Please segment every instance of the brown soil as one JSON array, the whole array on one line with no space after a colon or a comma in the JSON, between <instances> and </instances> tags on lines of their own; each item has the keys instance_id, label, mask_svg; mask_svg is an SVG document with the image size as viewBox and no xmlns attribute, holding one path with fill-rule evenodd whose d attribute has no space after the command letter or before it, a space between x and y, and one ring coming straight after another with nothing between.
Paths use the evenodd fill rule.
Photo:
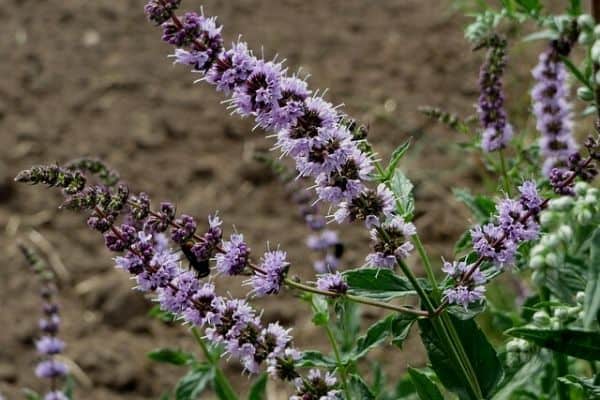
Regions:
<instances>
[{"instance_id":1,"label":"brown soil","mask_svg":"<svg viewBox=\"0 0 600 400\"><path fill-rule=\"evenodd\" d=\"M118 169L133 189L147 191L156 202L165 199L176 201L179 210L202 218L218 209L226 224L245 234L258 255L268 241L289 251L295 273L309 278L313 275L302 241L307 231L289 203L279 182L251 157L254 151L271 146L260 131L251 132L252 122L228 115L219 95L206 85L191 85L195 77L165 58L172 49L160 42L160 32L145 21L141 0L46 0L6 0L0 3L0 55L0 217L2 266L0 270L0 392L11 398L20 398L19 388L45 389L31 372L37 358L32 347L39 308L35 282L14 247L18 238L29 238L33 228L46 239L69 271L62 281L63 337L68 343L67 355L79 365L90 382L75 389L77 399L154 399L173 385L182 371L149 362L144 354L153 348L166 345L194 348L185 328L167 326L144 316L151 304L133 290L126 274L113 270L110 253L103 248L101 238L86 228L82 216L56 210L61 195L48 190L13 185L12 176L35 163L63 162L81 155L96 155ZM468 171L473 167L448 145L456 135L429 122L416 111L419 105L432 104L470 115L476 94L479 54L473 55L462 37L463 18L449 11L449 2L397 1L236 0L231 2L203 1L205 13L219 16L228 42L236 39L239 32L259 52L262 45L266 56L283 56L292 70L300 66L311 75L312 88L330 88L327 98L336 103L344 102L348 113L371 125L370 138L383 157L411 136L413 147L403 166L415 183L420 217L416 224L434 256L448 254L451 244L468 223L465 210L449 197L451 185L478 182L478 174ZM308 308L289 294L256 302L266 308L265 318L293 326L297 344L303 348L326 348L322 332L310 325ZM419 342L411 339L402 352L375 351L375 357L385 360L385 370L397 377L409 362L416 365L425 362ZM347 267L359 265L368 247L363 229L343 227L342 234L348 245ZM220 283L221 293L243 294L239 279ZM239 365L227 366L236 386L243 390L249 379L239 376ZM185 0L185 8L200 7L200 0ZM381 314L365 308L367 322ZM270 399L285 397L273 386Z\"/></svg>"}]
</instances>

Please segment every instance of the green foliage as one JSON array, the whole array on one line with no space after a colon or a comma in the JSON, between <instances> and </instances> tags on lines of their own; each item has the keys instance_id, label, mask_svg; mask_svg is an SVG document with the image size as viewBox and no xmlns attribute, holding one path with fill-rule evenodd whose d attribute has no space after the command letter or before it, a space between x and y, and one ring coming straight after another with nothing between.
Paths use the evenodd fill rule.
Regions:
<instances>
[{"instance_id":1,"label":"green foliage","mask_svg":"<svg viewBox=\"0 0 600 400\"><path fill-rule=\"evenodd\" d=\"M32 390L27 388L23 388L22 391L24 395L26 400L42 400L42 397L36 392Z\"/></svg>"},{"instance_id":2,"label":"green foliage","mask_svg":"<svg viewBox=\"0 0 600 400\"><path fill-rule=\"evenodd\" d=\"M572 375L567 375L567 376L559 378L561 382L579 387L583 392L586 400L600 400L600 384L596 383L593 379L587 379Z\"/></svg>"},{"instance_id":3,"label":"green foliage","mask_svg":"<svg viewBox=\"0 0 600 400\"><path fill-rule=\"evenodd\" d=\"M268 378L268 376L266 373L262 373L255 381L252 386L249 393L248 400L267 400L266 394L266 390Z\"/></svg>"},{"instance_id":4,"label":"green foliage","mask_svg":"<svg viewBox=\"0 0 600 400\"><path fill-rule=\"evenodd\" d=\"M578 358L586 360L595 361L600 360L600 332L565 329L542 329L526 327L514 328L507 331L506 334L515 337L524 339L542 347Z\"/></svg>"},{"instance_id":5,"label":"green foliage","mask_svg":"<svg viewBox=\"0 0 600 400\"><path fill-rule=\"evenodd\" d=\"M195 363L185 376L180 379L175 388L175 400L194 400L198 399L201 393L205 390L207 386L214 378L214 369L209 363Z\"/></svg>"},{"instance_id":6,"label":"green foliage","mask_svg":"<svg viewBox=\"0 0 600 400\"><path fill-rule=\"evenodd\" d=\"M596 321L600 325L600 228L594 232L591 239L591 243L589 268L587 272L587 283L585 291L584 312L584 319L583 324L585 329L591 329Z\"/></svg>"},{"instance_id":7,"label":"green foliage","mask_svg":"<svg viewBox=\"0 0 600 400\"><path fill-rule=\"evenodd\" d=\"M480 195L472 195L467 189L454 189L453 193L457 199L465 204L473 214L479 224L483 224L489 221L495 212L496 210L496 205L494 201L488 197Z\"/></svg>"},{"instance_id":8,"label":"green foliage","mask_svg":"<svg viewBox=\"0 0 600 400\"><path fill-rule=\"evenodd\" d=\"M179 366L188 364L195 359L193 355L184 351L167 348L162 348L151 351L147 355L148 358L156 362L166 363Z\"/></svg>"},{"instance_id":9,"label":"green foliage","mask_svg":"<svg viewBox=\"0 0 600 400\"><path fill-rule=\"evenodd\" d=\"M350 387L351 393L352 391L353 398L357 399L366 400L375 400L375 396L372 392L367 384L360 375L356 374L351 374L349 378Z\"/></svg>"},{"instance_id":10,"label":"green foliage","mask_svg":"<svg viewBox=\"0 0 600 400\"><path fill-rule=\"evenodd\" d=\"M495 350L490 344L484 334L473 320L462 321L455 318L450 318L455 329L458 337L474 370L478 384L486 399L495 389L503 374L503 369ZM435 330L432 322L423 318L419 323L421 334L432 368L445 387L458 395L460 399L476 399L475 394L470 390L470 386L453 361L453 357Z\"/></svg>"},{"instance_id":11,"label":"green foliage","mask_svg":"<svg viewBox=\"0 0 600 400\"><path fill-rule=\"evenodd\" d=\"M396 169L390 181L390 188L396 198L398 214L402 216L406 220L412 220L414 212L414 201L413 190L414 186L412 183L400 169Z\"/></svg>"},{"instance_id":12,"label":"green foliage","mask_svg":"<svg viewBox=\"0 0 600 400\"><path fill-rule=\"evenodd\" d=\"M408 372L413 382L420 399L423 400L444 400L443 396L442 394L433 380L431 374L427 374L426 372L412 368L408 368Z\"/></svg>"},{"instance_id":13,"label":"green foliage","mask_svg":"<svg viewBox=\"0 0 600 400\"><path fill-rule=\"evenodd\" d=\"M397 275L392 271L387 269L371 268L360 268L342 272L349 287L348 293L379 300L388 301L394 298L407 296L416 294L407 278Z\"/></svg>"}]
</instances>

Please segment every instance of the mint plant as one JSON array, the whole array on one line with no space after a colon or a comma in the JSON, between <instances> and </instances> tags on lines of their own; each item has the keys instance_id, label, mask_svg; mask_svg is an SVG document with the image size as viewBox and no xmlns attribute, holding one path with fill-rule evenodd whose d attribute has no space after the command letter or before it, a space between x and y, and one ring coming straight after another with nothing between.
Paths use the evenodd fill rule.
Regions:
<instances>
[{"instance_id":1,"label":"mint plant","mask_svg":"<svg viewBox=\"0 0 600 400\"><path fill-rule=\"evenodd\" d=\"M17 182L61 188L66 200L60 207L86 213L88 226L102 235L107 248L117 254L115 265L132 276L137 290L152 295L164 313L190 327L204 358L167 348L149 354L155 360L185 366L190 370L174 388L176 399L195 399L210 385L221 400L240 398L220 367L220 358L239 360L246 374L258 376L248 398L264 399L267 376L289 383L292 400L373 399L600 399L600 376L597 371L600 354L600 241L598 189L593 186L600 157L600 46L600 3L592 1L594 17L583 13L580 1L570 1L565 15L550 15L538 0L504 0L499 10L481 2L465 35L475 49L487 53L479 75L478 124L441 109L425 108L424 112L469 137L464 150L480 156L497 190L475 194L457 189L456 196L472 210L475 223L457 241L454 259L431 260L414 222L415 202L412 184L400 167L411 142L401 144L386 163L379 158L360 123L326 100L322 91L312 91L300 73L290 73L282 61L260 58L241 39L226 47L217 18L194 12L179 13L180 0L150 0L144 8L148 19L162 30L162 40L174 46L173 61L188 67L225 96L230 113L252 119L274 139L274 148L293 163L296 176L310 185L305 194L327 211L330 223L359 223L369 230L370 246L362 266L337 271L338 257L320 265L314 280L305 282L294 276L296 261L272 241L257 253L248 246L243 232L231 231L215 211L201 219L178 213L173 202L153 202L146 193L136 192L100 161L81 159L67 164L35 166L16 175ZM530 91L535 128L520 125L510 114L502 82L510 78L510 46L522 33L518 28L532 23L540 30L526 38L547 41L547 46L533 70ZM267 320L250 302L257 297L276 296L286 290L295 292L313 314L312 322L323 330L331 346L331 354L296 348L291 329ZM407 378L390 388L380 368L366 375L360 364L376 346L400 347L415 325L428 355L427 368L409 368ZM246 298L232 298L212 280L213 274L239 277L240 284L249 287ZM359 307L377 307L390 312L361 333ZM510 275L524 287L520 303L499 288L499 276ZM328 253L339 241L323 234L308 241L311 247ZM567 85L571 81L581 85L577 92L586 110L579 119ZM419 256L426 276L418 278L409 255ZM589 137L580 144L575 137L576 121ZM584 51L581 59L574 56L579 45Z\"/></svg>"}]
</instances>

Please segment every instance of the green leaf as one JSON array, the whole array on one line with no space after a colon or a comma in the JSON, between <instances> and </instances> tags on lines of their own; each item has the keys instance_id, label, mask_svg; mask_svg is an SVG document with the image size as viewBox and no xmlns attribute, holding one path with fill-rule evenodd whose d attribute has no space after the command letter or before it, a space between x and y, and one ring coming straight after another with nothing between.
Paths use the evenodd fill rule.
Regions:
<instances>
[{"instance_id":1,"label":"green leaf","mask_svg":"<svg viewBox=\"0 0 600 400\"><path fill-rule=\"evenodd\" d=\"M236 394L233 390L229 382L226 377L221 370L217 368L214 370L214 374L213 385L215 393L219 400L239 400Z\"/></svg>"},{"instance_id":2,"label":"green leaf","mask_svg":"<svg viewBox=\"0 0 600 400\"><path fill-rule=\"evenodd\" d=\"M484 398L488 398L495 388L503 375L503 370L496 352L474 320L459 320L450 316L448 320L452 323L455 329L467 356L473 368L479 386L483 394ZM446 347L437 335L431 321L426 319L418 320L423 342L427 351L432 368L444 386L458 395L460 399L476 399L470 391L470 386L453 361L453 357L448 351Z\"/></svg>"},{"instance_id":3,"label":"green leaf","mask_svg":"<svg viewBox=\"0 0 600 400\"><path fill-rule=\"evenodd\" d=\"M591 253L589 267L587 274L587 285L585 290L584 313L584 327L586 330L590 330L594 324L595 321L600 321L600 228L594 232L591 241Z\"/></svg>"},{"instance_id":4,"label":"green leaf","mask_svg":"<svg viewBox=\"0 0 600 400\"><path fill-rule=\"evenodd\" d=\"M386 339L391 332L392 324L392 319L396 316L391 315L386 318L375 323L369 327L365 335L359 337L356 344L356 348L353 355L353 359L358 359L367 354L369 350L378 345Z\"/></svg>"},{"instance_id":5,"label":"green leaf","mask_svg":"<svg viewBox=\"0 0 600 400\"><path fill-rule=\"evenodd\" d=\"M529 14L533 16L538 15L542 8L542 6L539 0L515 0L517 4L519 7L519 11Z\"/></svg>"},{"instance_id":6,"label":"green leaf","mask_svg":"<svg viewBox=\"0 0 600 400\"><path fill-rule=\"evenodd\" d=\"M586 400L600 400L600 386L594 384L594 379L587 379L580 377L572 375L567 375L567 376L557 378L562 382L571 385L575 385L581 388L586 396Z\"/></svg>"},{"instance_id":7,"label":"green leaf","mask_svg":"<svg viewBox=\"0 0 600 400\"><path fill-rule=\"evenodd\" d=\"M155 305L149 310L148 315L149 316L157 319L161 321L166 323L170 323L174 322L176 318L175 315L169 312L162 310L159 305Z\"/></svg>"},{"instance_id":8,"label":"green leaf","mask_svg":"<svg viewBox=\"0 0 600 400\"><path fill-rule=\"evenodd\" d=\"M420 399L423 400L444 400L442 394L437 386L427 374L422 371L409 367L408 372L414 384Z\"/></svg>"},{"instance_id":9,"label":"green leaf","mask_svg":"<svg viewBox=\"0 0 600 400\"><path fill-rule=\"evenodd\" d=\"M268 375L266 373L262 373L256 380L252 386L250 390L248 400L265 400L267 399L266 395L266 391Z\"/></svg>"},{"instance_id":10,"label":"green leaf","mask_svg":"<svg viewBox=\"0 0 600 400\"><path fill-rule=\"evenodd\" d=\"M148 353L147 352L147 357L152 360L156 362L166 363L174 365L185 365L194 360L194 356L192 354L178 350L167 348L162 348L160 349L156 349Z\"/></svg>"},{"instance_id":11,"label":"green leaf","mask_svg":"<svg viewBox=\"0 0 600 400\"><path fill-rule=\"evenodd\" d=\"M391 178L399 162L403 157L406 153L410 146L411 141L410 139L395 149L390 158L390 162L387 167L385 172L385 176L386 180Z\"/></svg>"},{"instance_id":12,"label":"green leaf","mask_svg":"<svg viewBox=\"0 0 600 400\"><path fill-rule=\"evenodd\" d=\"M321 352L317 351L308 350L303 352L301 359L296 363L300 367L318 367L333 368L337 367L337 363L335 359L324 355Z\"/></svg>"},{"instance_id":13,"label":"green leaf","mask_svg":"<svg viewBox=\"0 0 600 400\"><path fill-rule=\"evenodd\" d=\"M360 308L358 304L343 298L335 300L334 308L336 317L334 322L334 331L336 339L340 347L341 352L345 354L352 350L360 330Z\"/></svg>"},{"instance_id":14,"label":"green leaf","mask_svg":"<svg viewBox=\"0 0 600 400\"><path fill-rule=\"evenodd\" d=\"M349 287L349 293L374 299L387 301L395 298L415 294L415 292L407 279L396 274L392 271L388 269L372 268L360 268L342 272Z\"/></svg>"},{"instance_id":15,"label":"green leaf","mask_svg":"<svg viewBox=\"0 0 600 400\"><path fill-rule=\"evenodd\" d=\"M454 246L454 255L458 255L462 253L466 250L471 248L472 244L472 239L470 230L466 230L461 236Z\"/></svg>"},{"instance_id":16,"label":"green leaf","mask_svg":"<svg viewBox=\"0 0 600 400\"><path fill-rule=\"evenodd\" d=\"M327 300L324 296L316 295L312 294L310 298L311 302L311 306L313 311L313 315L312 322L317 326L323 326L328 324L329 320L329 308Z\"/></svg>"},{"instance_id":17,"label":"green leaf","mask_svg":"<svg viewBox=\"0 0 600 400\"><path fill-rule=\"evenodd\" d=\"M534 378L544 370L544 362L538 357L534 357L529 361L510 373L507 373L498 388L492 399L495 400L513 400L513 393L519 389L531 383Z\"/></svg>"},{"instance_id":18,"label":"green leaf","mask_svg":"<svg viewBox=\"0 0 600 400\"><path fill-rule=\"evenodd\" d=\"M71 375L67 375L63 389L63 392L68 399L71 400L73 399L73 393L75 385L75 381Z\"/></svg>"},{"instance_id":19,"label":"green leaf","mask_svg":"<svg viewBox=\"0 0 600 400\"><path fill-rule=\"evenodd\" d=\"M412 192L414 187L412 183L404 174L400 169L396 169L390 183L390 187L396 198L398 211L405 219L410 220L414 212L414 197Z\"/></svg>"},{"instance_id":20,"label":"green leaf","mask_svg":"<svg viewBox=\"0 0 600 400\"><path fill-rule=\"evenodd\" d=\"M471 193L464 189L454 189L453 193L457 199L465 204L470 210L472 212L478 223L486 223L495 212L496 208L495 202L491 199L487 197L478 195L474 197Z\"/></svg>"},{"instance_id":21,"label":"green leaf","mask_svg":"<svg viewBox=\"0 0 600 400\"><path fill-rule=\"evenodd\" d=\"M349 375L349 381L350 387L355 399L368 400L375 400L375 397L364 380L360 376L356 374Z\"/></svg>"},{"instance_id":22,"label":"green leaf","mask_svg":"<svg viewBox=\"0 0 600 400\"><path fill-rule=\"evenodd\" d=\"M27 400L40 400L42 399L40 395L36 392L32 390L27 388L23 388L22 391L26 399Z\"/></svg>"},{"instance_id":23,"label":"green leaf","mask_svg":"<svg viewBox=\"0 0 600 400\"><path fill-rule=\"evenodd\" d=\"M542 347L578 358L591 361L595 361L600 360L600 332L585 331L565 329L553 330L540 329L527 327L512 328L504 333L508 335L524 339Z\"/></svg>"},{"instance_id":24,"label":"green leaf","mask_svg":"<svg viewBox=\"0 0 600 400\"><path fill-rule=\"evenodd\" d=\"M398 314L391 322L391 343L397 347L402 348L404 342L408 336L411 328L413 324L416 320L416 316L407 314Z\"/></svg>"},{"instance_id":25,"label":"green leaf","mask_svg":"<svg viewBox=\"0 0 600 400\"><path fill-rule=\"evenodd\" d=\"M194 366L187 374L183 376L177 384L175 390L175 400L196 400L205 389L207 385L214 377L214 371L211 365L202 363Z\"/></svg>"},{"instance_id":26,"label":"green leaf","mask_svg":"<svg viewBox=\"0 0 600 400\"><path fill-rule=\"evenodd\" d=\"M571 61L568 57L560 56L561 60L563 63L569 70L577 80L588 88L593 91L594 89L589 81L584 75Z\"/></svg>"},{"instance_id":27,"label":"green leaf","mask_svg":"<svg viewBox=\"0 0 600 400\"><path fill-rule=\"evenodd\" d=\"M567 11L570 15L577 16L581 14L582 13L582 9L581 0L570 0L570 2L569 7Z\"/></svg>"}]
</instances>

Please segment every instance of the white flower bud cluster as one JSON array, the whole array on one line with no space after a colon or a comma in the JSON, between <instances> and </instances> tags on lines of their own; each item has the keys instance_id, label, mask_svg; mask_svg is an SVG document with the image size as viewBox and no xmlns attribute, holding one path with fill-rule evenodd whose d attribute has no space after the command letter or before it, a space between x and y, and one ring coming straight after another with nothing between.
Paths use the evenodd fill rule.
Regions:
<instances>
[{"instance_id":1,"label":"white flower bud cluster","mask_svg":"<svg viewBox=\"0 0 600 400\"><path fill-rule=\"evenodd\" d=\"M507 362L509 366L514 366L525 363L530 360L534 353L535 347L527 341L523 339L512 339L506 344L507 358Z\"/></svg>"},{"instance_id":2,"label":"white flower bud cluster","mask_svg":"<svg viewBox=\"0 0 600 400\"><path fill-rule=\"evenodd\" d=\"M539 242L531 249L529 266L535 270L533 280L537 283L543 283L543 274L539 274L550 268L560 267L564 255L563 251L574 240L574 226L600 224L600 191L583 182L575 184L575 197L565 196L554 199L550 201L548 209L542 212L540 216L540 221L545 233Z\"/></svg>"}]
</instances>

